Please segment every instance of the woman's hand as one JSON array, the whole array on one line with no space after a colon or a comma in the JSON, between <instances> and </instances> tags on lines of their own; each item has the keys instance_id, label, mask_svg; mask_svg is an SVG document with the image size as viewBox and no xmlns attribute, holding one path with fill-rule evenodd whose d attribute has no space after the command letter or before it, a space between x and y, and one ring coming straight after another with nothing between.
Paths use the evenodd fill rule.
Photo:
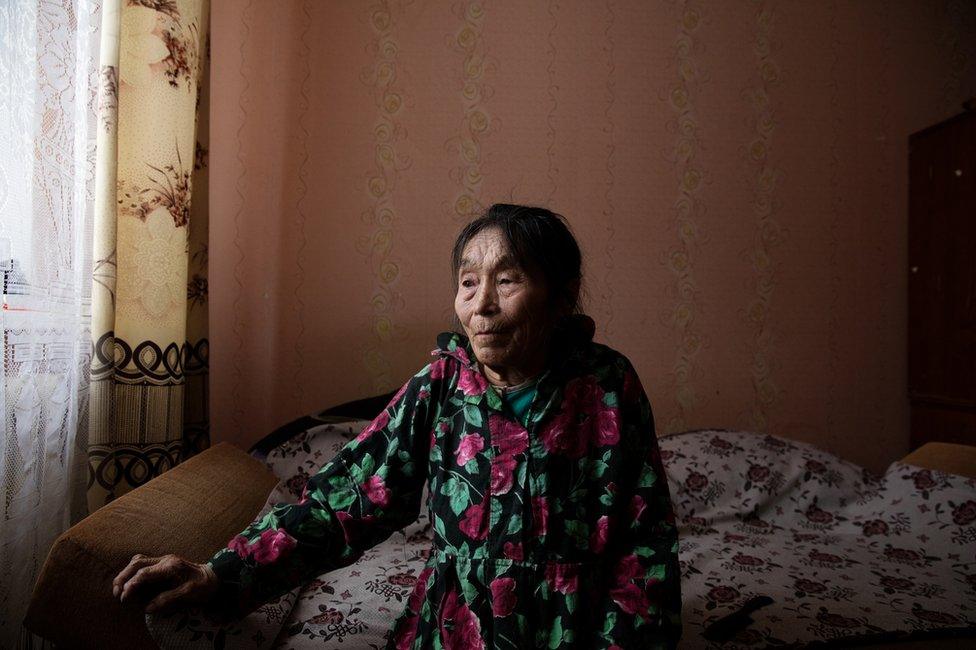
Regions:
<instances>
[{"instance_id":1,"label":"woman's hand","mask_svg":"<svg viewBox=\"0 0 976 650\"><path fill-rule=\"evenodd\" d=\"M137 598L149 602L145 609L147 613L167 614L181 608L205 603L212 599L218 590L218 578L209 566L191 562L172 554L159 557L148 557L137 554L123 570L113 579L113 595L124 602Z\"/></svg>"}]
</instances>

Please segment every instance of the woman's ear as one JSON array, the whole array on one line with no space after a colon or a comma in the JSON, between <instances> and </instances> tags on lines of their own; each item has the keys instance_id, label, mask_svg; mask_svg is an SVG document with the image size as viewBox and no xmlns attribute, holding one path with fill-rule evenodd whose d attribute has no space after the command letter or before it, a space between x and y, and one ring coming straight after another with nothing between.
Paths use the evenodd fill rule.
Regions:
<instances>
[{"instance_id":1,"label":"woman's ear","mask_svg":"<svg viewBox=\"0 0 976 650\"><path fill-rule=\"evenodd\" d=\"M566 287L564 297L563 316L568 316L573 313L579 299L581 284L580 279L576 279L568 284Z\"/></svg>"}]
</instances>

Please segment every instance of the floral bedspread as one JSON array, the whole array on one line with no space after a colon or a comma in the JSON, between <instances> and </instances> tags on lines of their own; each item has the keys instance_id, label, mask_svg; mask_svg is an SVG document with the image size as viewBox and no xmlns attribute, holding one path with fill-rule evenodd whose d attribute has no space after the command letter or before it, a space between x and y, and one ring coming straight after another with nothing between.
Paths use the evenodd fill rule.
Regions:
<instances>
[{"instance_id":1,"label":"floral bedspread","mask_svg":"<svg viewBox=\"0 0 976 650\"><path fill-rule=\"evenodd\" d=\"M811 446L771 436L725 431L700 431L661 439L661 445L680 528L684 631L687 647L743 648L833 641L858 637L976 626L976 481L895 463L880 477ZM753 623L734 632L725 644L705 639L706 628L759 596L768 596L772 602L748 614Z\"/></svg>"},{"instance_id":2,"label":"floral bedspread","mask_svg":"<svg viewBox=\"0 0 976 650\"><path fill-rule=\"evenodd\" d=\"M895 463L880 477L808 445L766 435L728 431L697 431L661 438L660 443L679 525L684 629L682 648L738 648L794 646L859 637L966 629L976 635L976 481ZM155 637L163 648L227 647L254 648L383 648L386 632L403 606L431 546L426 513L419 521L370 551L351 567L326 574L228 627L213 627L195 612L148 622ZM364 426L365 422L321 425L297 436L270 453L266 462L282 480L268 502L298 499L306 479Z\"/></svg>"}]
</instances>

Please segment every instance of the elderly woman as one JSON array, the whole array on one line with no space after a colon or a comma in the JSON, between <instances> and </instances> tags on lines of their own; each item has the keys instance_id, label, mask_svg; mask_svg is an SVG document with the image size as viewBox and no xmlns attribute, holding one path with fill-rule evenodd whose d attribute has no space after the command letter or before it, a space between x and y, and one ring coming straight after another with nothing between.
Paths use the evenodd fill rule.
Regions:
<instances>
[{"instance_id":1,"label":"elderly woman","mask_svg":"<svg viewBox=\"0 0 976 650\"><path fill-rule=\"evenodd\" d=\"M418 516L425 482L434 537L431 555L389 637L390 648L645 648L674 646L680 634L680 599L676 528L649 404L636 373L625 356L592 341L593 321L577 313L581 274L580 249L561 216L540 208L496 204L460 232L451 258L456 285L455 310L464 334L441 334L432 361L404 385L381 414L311 479L298 505L279 505L236 537L203 566L172 557L135 559L115 580L115 595L152 597L148 611L201 603L241 614L312 577L350 563Z\"/></svg>"}]
</instances>

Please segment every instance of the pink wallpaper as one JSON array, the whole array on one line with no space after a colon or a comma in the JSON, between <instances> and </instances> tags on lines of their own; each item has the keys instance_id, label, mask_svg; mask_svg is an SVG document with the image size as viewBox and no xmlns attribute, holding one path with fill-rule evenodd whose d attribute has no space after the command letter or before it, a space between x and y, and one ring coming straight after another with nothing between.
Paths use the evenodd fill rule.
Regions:
<instances>
[{"instance_id":1,"label":"pink wallpaper","mask_svg":"<svg viewBox=\"0 0 976 650\"><path fill-rule=\"evenodd\" d=\"M248 445L291 418L344 401L394 388L425 363L436 334L450 325L452 291L447 262L452 240L469 215L498 200L543 204L568 216L585 251L587 310L598 322L597 338L629 355L646 385L661 433L700 427L751 428L813 443L876 469L907 451L906 353L907 135L960 111L960 101L976 93L976 9L965 2L652 2L318 2L227 1L213 4L210 293L213 438Z\"/></svg>"}]
</instances>

